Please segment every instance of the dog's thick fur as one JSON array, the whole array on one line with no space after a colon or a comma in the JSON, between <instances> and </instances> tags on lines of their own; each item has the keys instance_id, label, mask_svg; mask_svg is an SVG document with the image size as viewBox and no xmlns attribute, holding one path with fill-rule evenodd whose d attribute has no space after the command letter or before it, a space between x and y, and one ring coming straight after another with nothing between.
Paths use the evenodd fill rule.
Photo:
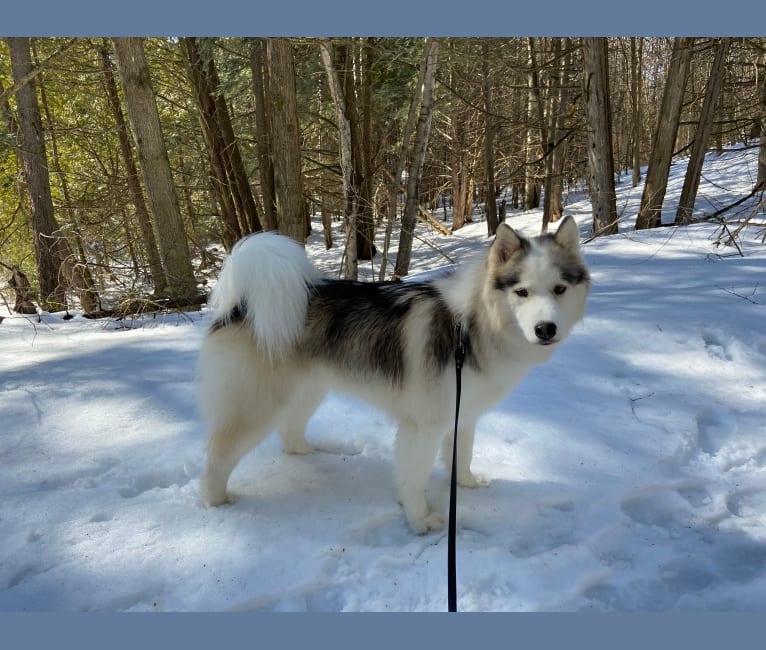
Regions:
<instances>
[{"instance_id":1,"label":"dog's thick fur","mask_svg":"<svg viewBox=\"0 0 766 650\"><path fill-rule=\"evenodd\" d=\"M487 484L470 471L475 424L480 415L506 395L533 366L544 362L583 314L591 281L579 249L579 232L573 219L565 218L556 234L527 239L503 223L484 258L425 282L365 283L322 279L308 260L303 249L291 240L273 233L255 234L238 243L225 263L213 296L215 319L200 353L200 402L209 426L207 466L200 486L204 503L213 507L228 502L227 482L238 461L274 429L280 432L287 453L310 453L304 434L306 423L329 389L354 394L385 410L398 424L395 448L395 482L410 527L418 534L441 528L446 523L442 513L433 511L426 502L425 488L440 444L447 467L451 462L451 430L455 405L455 350L460 322L463 326L466 348L457 457L457 479L460 486L471 487Z\"/></svg>"}]
</instances>

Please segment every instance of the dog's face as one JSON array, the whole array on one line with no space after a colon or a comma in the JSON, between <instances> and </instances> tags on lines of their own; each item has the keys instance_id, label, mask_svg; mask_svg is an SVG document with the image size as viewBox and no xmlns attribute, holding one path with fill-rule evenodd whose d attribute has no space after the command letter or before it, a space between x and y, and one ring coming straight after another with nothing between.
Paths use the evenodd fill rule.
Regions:
<instances>
[{"instance_id":1,"label":"dog's face","mask_svg":"<svg viewBox=\"0 0 766 650\"><path fill-rule=\"evenodd\" d=\"M545 346L556 344L567 335L575 323L582 318L590 282L588 272L580 252L578 228L573 218L567 217L562 222L555 235L547 234L528 240L503 223L499 226L488 256L489 287L494 299L509 319L514 319L528 343Z\"/></svg>"}]
</instances>

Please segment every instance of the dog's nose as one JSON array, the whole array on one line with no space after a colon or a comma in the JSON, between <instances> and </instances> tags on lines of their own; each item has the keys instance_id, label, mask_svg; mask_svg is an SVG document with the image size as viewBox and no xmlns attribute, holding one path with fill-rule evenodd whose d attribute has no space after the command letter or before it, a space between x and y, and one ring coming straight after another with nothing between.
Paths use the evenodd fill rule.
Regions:
<instances>
[{"instance_id":1,"label":"dog's nose","mask_svg":"<svg viewBox=\"0 0 766 650\"><path fill-rule=\"evenodd\" d=\"M549 343L555 336L557 331L557 327L555 323L546 321L541 321L536 324L534 329L536 337L543 343Z\"/></svg>"}]
</instances>

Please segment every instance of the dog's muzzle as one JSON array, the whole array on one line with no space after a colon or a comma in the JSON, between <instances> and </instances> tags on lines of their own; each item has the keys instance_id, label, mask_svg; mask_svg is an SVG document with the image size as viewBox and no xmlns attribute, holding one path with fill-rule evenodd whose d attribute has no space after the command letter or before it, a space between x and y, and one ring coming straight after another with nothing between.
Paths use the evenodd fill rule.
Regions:
<instances>
[{"instance_id":1,"label":"dog's muzzle","mask_svg":"<svg viewBox=\"0 0 766 650\"><path fill-rule=\"evenodd\" d=\"M543 345L548 345L556 342L555 338L557 331L557 327L554 322L546 321L542 321L535 324L534 331L539 343Z\"/></svg>"}]
</instances>

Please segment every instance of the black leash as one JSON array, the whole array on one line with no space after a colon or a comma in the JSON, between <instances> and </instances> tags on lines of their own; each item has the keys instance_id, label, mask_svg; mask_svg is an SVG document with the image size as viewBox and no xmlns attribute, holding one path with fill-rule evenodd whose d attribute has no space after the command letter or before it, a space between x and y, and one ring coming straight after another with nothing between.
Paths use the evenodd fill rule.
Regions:
<instances>
[{"instance_id":1,"label":"black leash","mask_svg":"<svg viewBox=\"0 0 766 650\"><path fill-rule=\"evenodd\" d=\"M458 327L458 339L455 352L456 374L456 397L455 420L451 474L448 531L448 612L457 612L456 565L456 507L457 485L457 444L459 412L461 395L461 377L463 364L465 356L465 343L462 322Z\"/></svg>"}]
</instances>

